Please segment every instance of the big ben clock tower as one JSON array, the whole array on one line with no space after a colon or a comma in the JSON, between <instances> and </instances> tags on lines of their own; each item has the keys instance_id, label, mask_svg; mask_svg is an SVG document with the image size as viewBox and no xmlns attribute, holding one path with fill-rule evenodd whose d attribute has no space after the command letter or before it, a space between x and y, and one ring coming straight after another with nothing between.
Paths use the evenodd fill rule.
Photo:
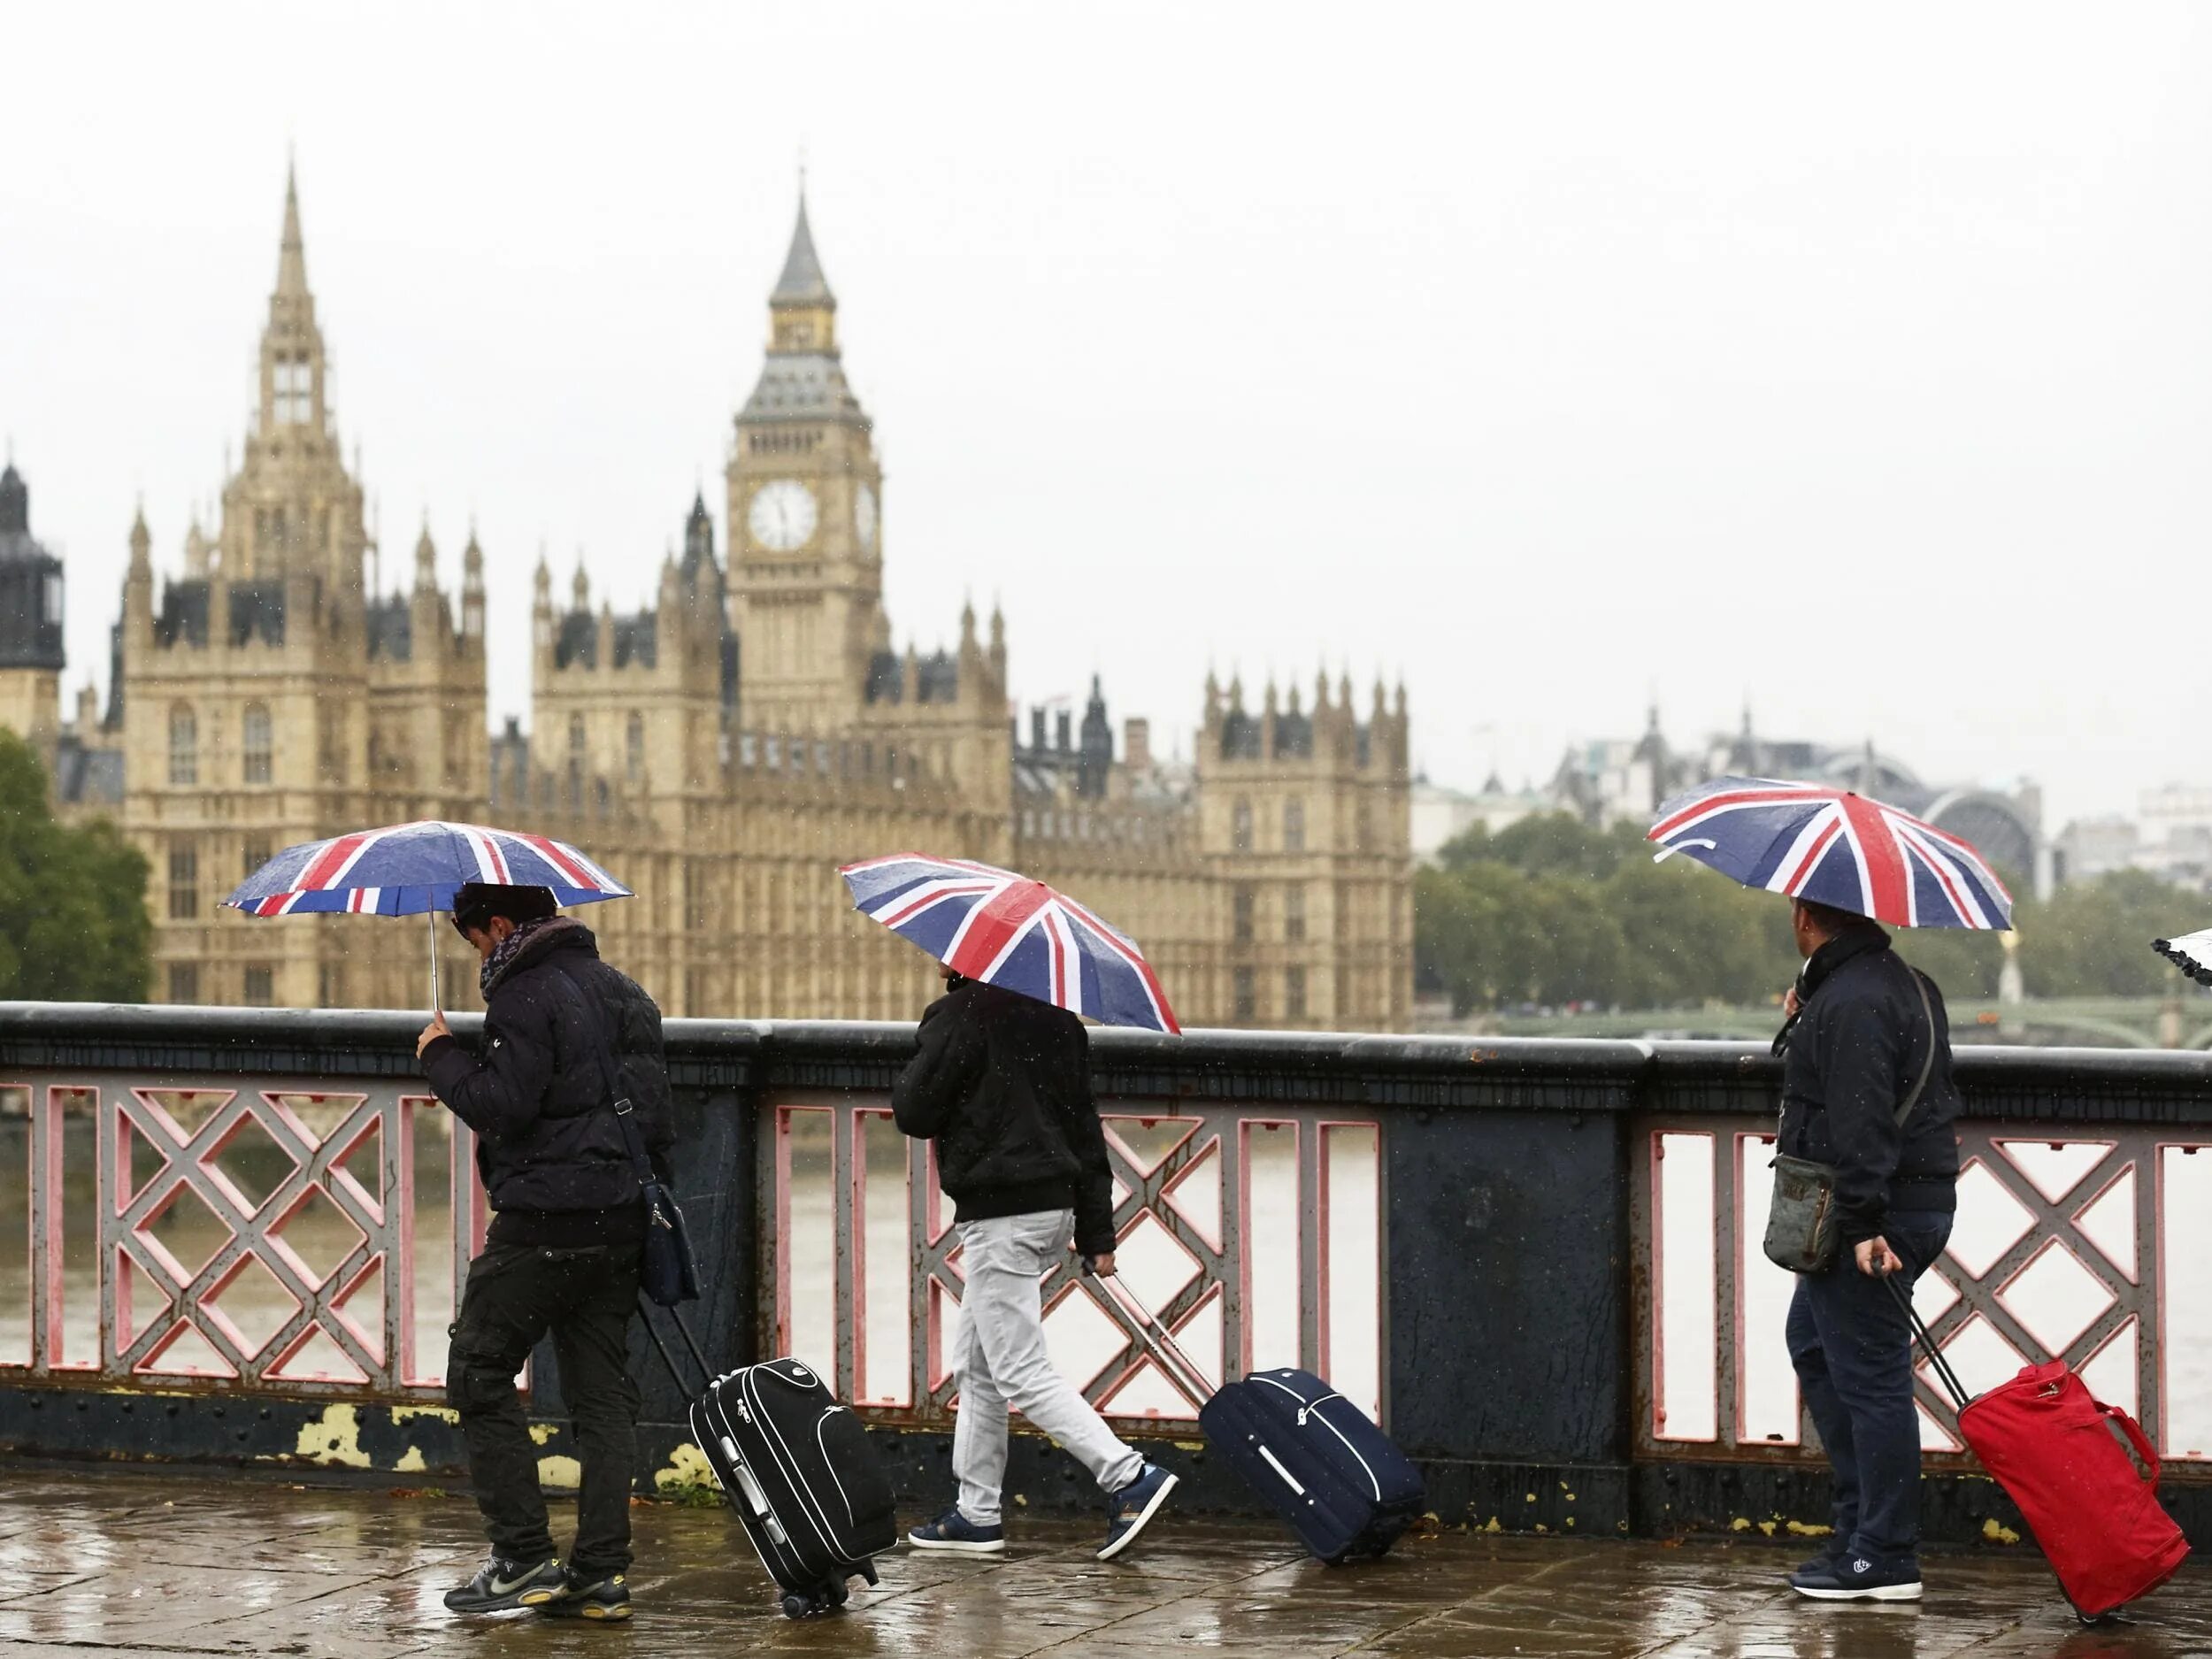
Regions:
<instances>
[{"instance_id":1,"label":"big ben clock tower","mask_svg":"<svg viewBox=\"0 0 2212 1659\"><path fill-rule=\"evenodd\" d=\"M802 199L790 250L770 300L770 334L762 376L735 422L736 450L727 470L732 620L741 641L740 719L753 729L833 731L850 726L861 709L870 659L888 636L881 606L880 478L868 418L844 378L835 332L836 302L820 268Z\"/></svg>"}]
</instances>

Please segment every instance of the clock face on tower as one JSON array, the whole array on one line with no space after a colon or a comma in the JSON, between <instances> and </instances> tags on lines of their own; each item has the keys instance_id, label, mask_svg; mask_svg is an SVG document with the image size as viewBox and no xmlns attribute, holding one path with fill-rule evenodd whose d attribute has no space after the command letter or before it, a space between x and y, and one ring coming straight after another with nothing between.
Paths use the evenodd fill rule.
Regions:
<instances>
[{"instance_id":1,"label":"clock face on tower","mask_svg":"<svg viewBox=\"0 0 2212 1659\"><path fill-rule=\"evenodd\" d=\"M875 546L878 526L878 504L874 490L864 482L857 487L854 502L855 527L863 549L872 551Z\"/></svg>"},{"instance_id":2,"label":"clock face on tower","mask_svg":"<svg viewBox=\"0 0 2212 1659\"><path fill-rule=\"evenodd\" d=\"M769 481L755 493L747 519L753 541L773 552L790 552L804 546L812 536L818 522L818 506L811 490L801 480L787 479Z\"/></svg>"}]
</instances>

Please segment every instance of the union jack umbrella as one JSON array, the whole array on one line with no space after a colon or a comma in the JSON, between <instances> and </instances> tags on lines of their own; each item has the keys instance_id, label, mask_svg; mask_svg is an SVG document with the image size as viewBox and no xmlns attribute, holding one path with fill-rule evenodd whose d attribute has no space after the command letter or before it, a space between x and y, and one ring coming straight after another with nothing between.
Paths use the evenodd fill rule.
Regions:
<instances>
[{"instance_id":1,"label":"union jack umbrella","mask_svg":"<svg viewBox=\"0 0 2212 1659\"><path fill-rule=\"evenodd\" d=\"M226 906L261 918L311 913L405 915L448 911L459 887L468 881L549 887L560 906L632 896L631 892L573 846L543 836L456 822L422 821L361 831L283 849L262 865L224 902ZM432 999L438 1001L435 920L432 924Z\"/></svg>"},{"instance_id":2,"label":"union jack umbrella","mask_svg":"<svg viewBox=\"0 0 2212 1659\"><path fill-rule=\"evenodd\" d=\"M904 853L847 864L840 869L858 909L968 979L989 983L1103 1023L1174 1033L1180 1029L1157 979L1133 941L1077 902L1042 883L989 864Z\"/></svg>"},{"instance_id":3,"label":"union jack umbrella","mask_svg":"<svg viewBox=\"0 0 2212 1659\"><path fill-rule=\"evenodd\" d=\"M1656 859L1681 853L1732 877L1747 887L1778 892L1901 926L2005 930L2010 926L2011 896L1970 843L1896 808L1845 789L1816 784L1728 775L1666 802L1647 836L1662 847Z\"/></svg>"}]
</instances>

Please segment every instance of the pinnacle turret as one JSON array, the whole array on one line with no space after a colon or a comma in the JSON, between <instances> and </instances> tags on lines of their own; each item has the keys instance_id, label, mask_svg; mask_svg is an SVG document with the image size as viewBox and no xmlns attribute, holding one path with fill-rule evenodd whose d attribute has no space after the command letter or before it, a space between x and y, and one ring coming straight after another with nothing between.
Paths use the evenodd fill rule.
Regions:
<instances>
[{"instance_id":1,"label":"pinnacle turret","mask_svg":"<svg viewBox=\"0 0 2212 1659\"><path fill-rule=\"evenodd\" d=\"M827 283L812 241L804 197L802 194L794 233L782 272L770 299L772 306L835 307L835 299Z\"/></svg>"},{"instance_id":2,"label":"pinnacle turret","mask_svg":"<svg viewBox=\"0 0 2212 1659\"><path fill-rule=\"evenodd\" d=\"M278 298L307 298L309 292L304 265L303 242L301 227L295 169L288 162L283 227L281 236L279 273L275 293Z\"/></svg>"}]
</instances>

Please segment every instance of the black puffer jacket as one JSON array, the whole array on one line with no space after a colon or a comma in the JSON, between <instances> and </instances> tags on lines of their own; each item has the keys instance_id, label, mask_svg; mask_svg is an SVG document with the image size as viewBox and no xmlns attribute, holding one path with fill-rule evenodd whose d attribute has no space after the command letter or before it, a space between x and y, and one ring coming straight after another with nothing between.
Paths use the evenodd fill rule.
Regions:
<instances>
[{"instance_id":1,"label":"black puffer jacket","mask_svg":"<svg viewBox=\"0 0 2212 1659\"><path fill-rule=\"evenodd\" d=\"M600 959L592 932L571 918L558 917L528 938L488 990L483 1040L475 1056L449 1037L434 1041L423 1056L434 1092L478 1135L477 1164L493 1209L503 1213L626 1210L639 1200L640 1189L611 1104L601 1057L611 1041L618 1058L621 1090L631 1099L641 1135L657 1166L673 1141L673 1127L658 1008L641 987Z\"/></svg>"},{"instance_id":2,"label":"black puffer jacket","mask_svg":"<svg viewBox=\"0 0 2212 1659\"><path fill-rule=\"evenodd\" d=\"M1947 1012L1939 990L1927 980L1931 1020L1924 1015L1912 970L1891 949L1889 935L1870 921L1835 936L1814 953L1800 979L1801 1012L1784 1035L1784 1105L1779 1134L1779 1152L1835 1167L1839 1233L1847 1246L1879 1235L1891 1209L1953 1212L1959 1162L1955 1125L1961 1103L1953 1079ZM1893 1115L1927 1061L1934 1045L1925 1088L1901 1133Z\"/></svg>"},{"instance_id":3,"label":"black puffer jacket","mask_svg":"<svg viewBox=\"0 0 2212 1659\"><path fill-rule=\"evenodd\" d=\"M926 1010L918 1032L920 1049L895 1084L891 1100L898 1125L908 1136L935 1140L940 1185L956 1202L956 1218L963 1221L1067 1209L1076 1213L1075 1245L1087 1256L1114 1249L1110 1169L1090 1081L1087 1034L1079 1019L1056 1007L975 981L963 980Z\"/></svg>"}]
</instances>

